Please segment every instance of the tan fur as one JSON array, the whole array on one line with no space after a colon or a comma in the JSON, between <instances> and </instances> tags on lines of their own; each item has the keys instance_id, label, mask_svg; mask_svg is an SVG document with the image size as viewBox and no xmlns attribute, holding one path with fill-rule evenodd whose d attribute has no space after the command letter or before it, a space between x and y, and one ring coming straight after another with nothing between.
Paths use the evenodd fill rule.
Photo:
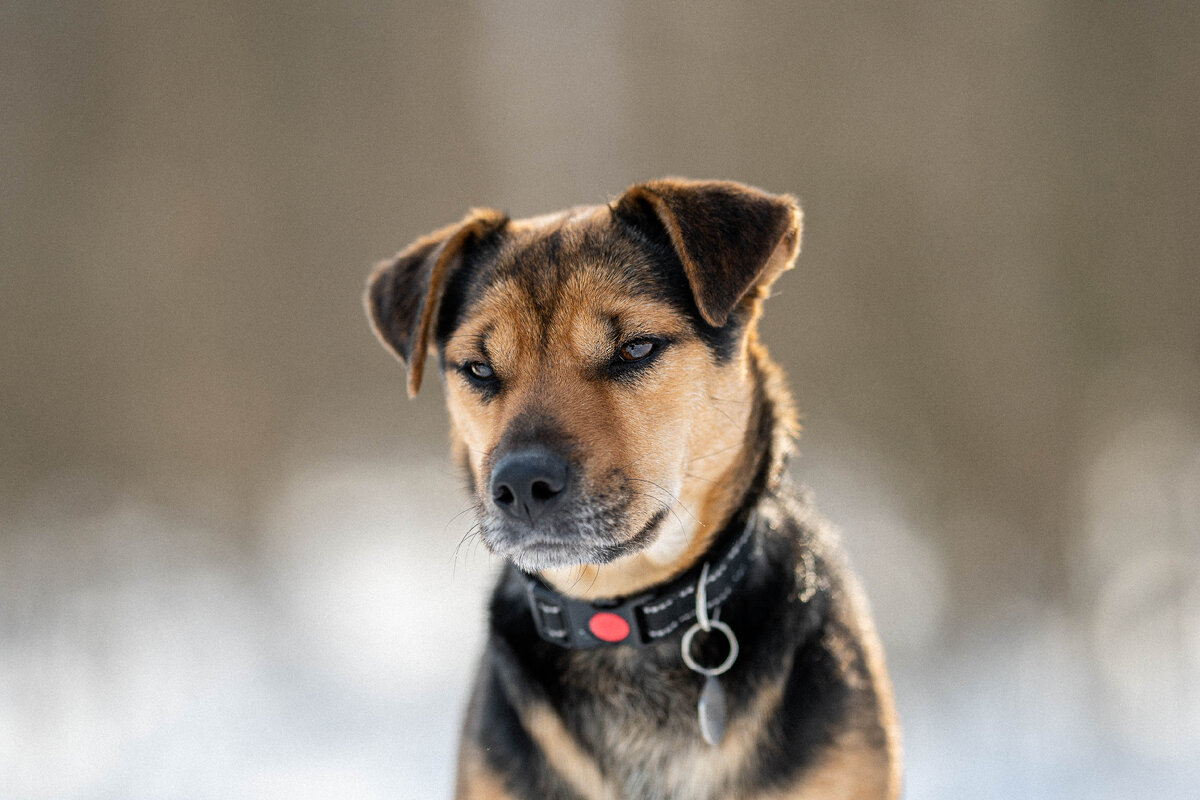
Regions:
<instances>
[{"instance_id":1,"label":"tan fur","mask_svg":"<svg viewBox=\"0 0 1200 800\"><path fill-rule=\"evenodd\" d=\"M782 682L776 682L761 689L748 713L732 720L720 744L714 748L697 739L682 748L676 742L669 745L655 738L633 739L616 729L612 733L619 741L618 753L624 751L627 763L643 762L652 765L648 772L657 784L667 789L665 796L684 798L704 798L745 797L747 793L739 786L739 779L748 763L752 762L758 748L762 746L763 725L782 698L783 689ZM642 796L634 786L623 796L629 798Z\"/></svg>"},{"instance_id":2,"label":"tan fur","mask_svg":"<svg viewBox=\"0 0 1200 800\"><path fill-rule=\"evenodd\" d=\"M714 748L697 739L682 748L677 742L654 736L635 736L620 727L610 727L608 743L621 764L643 764L640 776L651 776L658 788L665 789L665 796L703 800L747 796L738 781L762 744L763 726L783 697L783 677L761 688L748 712L732 720L720 744ZM632 783L617 784L619 770L610 768L613 776L606 779L595 762L578 747L553 711L544 705L536 704L521 716L526 727L556 770L581 796L590 800L614 800L649 796L649 789L638 785L636 775ZM611 686L611 695L619 698L626 687Z\"/></svg>"},{"instance_id":3,"label":"tan fur","mask_svg":"<svg viewBox=\"0 0 1200 800\"><path fill-rule=\"evenodd\" d=\"M538 745L554 770L570 785L573 790L586 800L620 800L620 795L603 777L598 766L587 754L582 751L553 711L542 704L534 704L524 711L523 718L527 731Z\"/></svg>"},{"instance_id":4,"label":"tan fur","mask_svg":"<svg viewBox=\"0 0 1200 800\"><path fill-rule=\"evenodd\" d=\"M886 793L869 796L876 797L899 798L902 779L902 751L899 726L891 681L886 667L883 647L868 609L866 598L854 575L846 575L844 591L852 611L850 618L855 634L863 653L863 683L874 695L875 703L863 712L859 730L875 730L882 734L885 746L877 754L884 760Z\"/></svg>"},{"instance_id":5,"label":"tan fur","mask_svg":"<svg viewBox=\"0 0 1200 800\"><path fill-rule=\"evenodd\" d=\"M888 766L885 755L858 733L846 737L828 750L818 765L807 772L797 785L772 795L762 800L893 800L899 796L899 788Z\"/></svg>"}]
</instances>

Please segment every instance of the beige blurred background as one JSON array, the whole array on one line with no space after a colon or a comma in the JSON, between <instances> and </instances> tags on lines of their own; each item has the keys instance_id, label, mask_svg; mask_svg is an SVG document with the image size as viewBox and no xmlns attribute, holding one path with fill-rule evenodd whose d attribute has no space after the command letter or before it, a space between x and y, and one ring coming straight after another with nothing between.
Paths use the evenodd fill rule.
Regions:
<instances>
[{"instance_id":1,"label":"beige blurred background","mask_svg":"<svg viewBox=\"0 0 1200 800\"><path fill-rule=\"evenodd\" d=\"M445 417L436 380L409 403L401 370L370 336L358 300L369 264L480 204L521 216L612 197L633 181L669 174L736 179L801 197L807 215L803 255L768 306L764 336L789 374L806 423L794 471L838 524L872 597L893 668L906 737L909 798L1190 798L1200 777L1200 9L1195 3L468 3L52 3L16 0L0 12L0 798L416 798L448 796L457 719L482 630L481 601L494 563L476 546L455 550L469 523L458 477L445 459Z\"/></svg>"}]
</instances>

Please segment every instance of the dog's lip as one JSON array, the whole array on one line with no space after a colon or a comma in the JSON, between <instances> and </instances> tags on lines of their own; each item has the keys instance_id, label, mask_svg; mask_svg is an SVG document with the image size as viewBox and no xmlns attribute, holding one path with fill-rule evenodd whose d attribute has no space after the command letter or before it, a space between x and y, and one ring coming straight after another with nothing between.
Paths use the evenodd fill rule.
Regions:
<instances>
[{"instance_id":1,"label":"dog's lip","mask_svg":"<svg viewBox=\"0 0 1200 800\"><path fill-rule=\"evenodd\" d=\"M649 544L654 540L657 530L668 515L669 508L665 506L656 511L638 532L620 545L623 548L641 549Z\"/></svg>"},{"instance_id":2,"label":"dog's lip","mask_svg":"<svg viewBox=\"0 0 1200 800\"><path fill-rule=\"evenodd\" d=\"M515 542L511 540L489 543L485 537L485 542L493 553L505 558L526 572L536 572L542 569L590 563L602 560L603 549L580 542L541 539L528 541Z\"/></svg>"},{"instance_id":3,"label":"dog's lip","mask_svg":"<svg viewBox=\"0 0 1200 800\"><path fill-rule=\"evenodd\" d=\"M623 541L582 541L569 535L561 537L548 537L544 534L525 535L503 530L485 530L484 541L497 554L519 561L534 558L550 557L557 562L563 558L569 559L565 563L606 563L639 550L653 541L655 533L667 515L667 509L663 508L656 512L634 535Z\"/></svg>"},{"instance_id":4,"label":"dog's lip","mask_svg":"<svg viewBox=\"0 0 1200 800\"><path fill-rule=\"evenodd\" d=\"M615 546L611 544L586 543L578 540L564 539L502 537L489 544L498 554L510 557L522 554L531 555L545 555L564 556L579 559L581 564Z\"/></svg>"},{"instance_id":5,"label":"dog's lip","mask_svg":"<svg viewBox=\"0 0 1200 800\"><path fill-rule=\"evenodd\" d=\"M548 539L540 538L520 539L516 541L511 540L507 540L520 549L535 549L568 550L588 549L588 546L580 542L567 539Z\"/></svg>"}]
</instances>

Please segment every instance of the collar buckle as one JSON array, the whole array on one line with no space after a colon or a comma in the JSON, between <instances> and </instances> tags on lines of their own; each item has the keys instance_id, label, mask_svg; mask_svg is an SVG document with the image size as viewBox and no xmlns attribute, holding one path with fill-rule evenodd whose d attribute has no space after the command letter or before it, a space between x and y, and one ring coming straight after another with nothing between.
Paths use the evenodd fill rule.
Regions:
<instances>
[{"instance_id":1,"label":"collar buckle","mask_svg":"<svg viewBox=\"0 0 1200 800\"><path fill-rule=\"evenodd\" d=\"M573 648L588 648L621 644L627 644L640 647L650 643L643 634L645 626L638 609L655 596L651 591L614 602L597 601L589 602L561 595L531 575L527 583L530 606L538 632L544 640Z\"/></svg>"}]
</instances>

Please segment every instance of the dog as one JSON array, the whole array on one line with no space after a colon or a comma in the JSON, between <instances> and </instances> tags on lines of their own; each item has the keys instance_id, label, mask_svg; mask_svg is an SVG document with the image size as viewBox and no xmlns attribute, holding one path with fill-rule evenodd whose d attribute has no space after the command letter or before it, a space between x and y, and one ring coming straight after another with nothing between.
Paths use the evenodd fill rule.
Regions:
<instances>
[{"instance_id":1,"label":"dog","mask_svg":"<svg viewBox=\"0 0 1200 800\"><path fill-rule=\"evenodd\" d=\"M536 799L896 798L900 792L899 738L889 679L867 606L829 530L803 491L790 484L785 465L798 429L792 399L755 329L770 287L798 256L802 216L796 200L732 182L665 179L634 185L614 201L516 221L486 208L420 239L371 273L364 303L378 338L406 365L408 393L418 393L427 353L435 356L444 380L454 456L466 475L484 546L507 561L491 598L489 636L468 707L458 755L457 799Z\"/></svg>"}]
</instances>

